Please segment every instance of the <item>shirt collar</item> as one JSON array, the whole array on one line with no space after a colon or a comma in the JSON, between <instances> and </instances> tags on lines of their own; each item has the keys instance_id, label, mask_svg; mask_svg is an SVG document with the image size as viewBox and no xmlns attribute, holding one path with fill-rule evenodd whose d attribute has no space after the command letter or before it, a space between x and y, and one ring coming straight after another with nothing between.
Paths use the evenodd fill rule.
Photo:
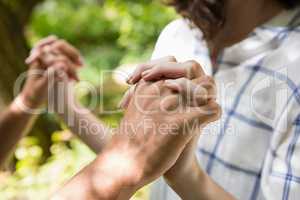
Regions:
<instances>
[{"instance_id":1,"label":"shirt collar","mask_svg":"<svg viewBox=\"0 0 300 200\"><path fill-rule=\"evenodd\" d=\"M300 18L300 9L296 9L294 10L286 10L281 13L264 24L256 28L249 36L249 37L239 43L225 49L220 59L220 63L235 63L236 66L256 56L269 51L277 49L282 43L282 37L287 35L291 30L294 26L299 26Z\"/></svg>"}]
</instances>

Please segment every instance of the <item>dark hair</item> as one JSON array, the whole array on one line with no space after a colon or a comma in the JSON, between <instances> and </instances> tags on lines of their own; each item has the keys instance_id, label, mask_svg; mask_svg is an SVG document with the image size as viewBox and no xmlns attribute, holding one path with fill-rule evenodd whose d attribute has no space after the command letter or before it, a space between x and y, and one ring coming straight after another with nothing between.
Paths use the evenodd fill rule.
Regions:
<instances>
[{"instance_id":1,"label":"dark hair","mask_svg":"<svg viewBox=\"0 0 300 200\"><path fill-rule=\"evenodd\" d=\"M216 0L212 1L206 0L168 0L167 3L168 4L175 7L175 8L179 14L188 19L196 26L200 28L204 34L204 37L208 38L213 37L215 31L214 30L223 25L225 21L225 8L224 10L226 0ZM292 9L300 5L300 0L277 0L287 9Z\"/></svg>"},{"instance_id":2,"label":"dark hair","mask_svg":"<svg viewBox=\"0 0 300 200\"><path fill-rule=\"evenodd\" d=\"M299 4L300 6L300 0L277 0L281 3L282 3L283 6L288 9L292 9L298 6Z\"/></svg>"}]
</instances>

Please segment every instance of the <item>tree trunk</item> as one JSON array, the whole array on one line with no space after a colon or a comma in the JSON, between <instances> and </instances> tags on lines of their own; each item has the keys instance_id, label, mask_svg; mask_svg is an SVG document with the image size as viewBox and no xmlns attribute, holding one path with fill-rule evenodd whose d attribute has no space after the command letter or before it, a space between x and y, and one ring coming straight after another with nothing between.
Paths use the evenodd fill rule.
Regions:
<instances>
[{"instance_id":1,"label":"tree trunk","mask_svg":"<svg viewBox=\"0 0 300 200\"><path fill-rule=\"evenodd\" d=\"M27 67L25 66L24 61L28 54L29 50L24 34L24 29L36 4L44 0L0 0L0 109L2 110L14 99L13 89L15 81L21 73L25 72ZM40 144L44 151L45 158L50 155L49 148L51 144L51 133L59 128L58 124L53 121L55 120L50 120L48 116L44 115L39 118L32 132L35 136L39 138Z\"/></svg>"},{"instance_id":2,"label":"tree trunk","mask_svg":"<svg viewBox=\"0 0 300 200\"><path fill-rule=\"evenodd\" d=\"M0 67L0 87L1 93L0 91L2 102L7 105L13 98L13 88L15 81L20 73L24 72L26 68L25 69L24 60L28 52L28 47L25 40L23 32L23 27L20 23L18 19L6 5L0 2Z\"/></svg>"}]
</instances>

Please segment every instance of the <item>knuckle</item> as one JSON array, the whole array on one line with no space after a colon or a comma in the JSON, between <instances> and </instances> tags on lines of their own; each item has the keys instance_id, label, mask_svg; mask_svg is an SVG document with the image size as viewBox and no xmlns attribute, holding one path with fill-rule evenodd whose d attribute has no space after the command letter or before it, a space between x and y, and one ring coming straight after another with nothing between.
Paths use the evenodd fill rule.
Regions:
<instances>
[{"instance_id":1,"label":"knuckle","mask_svg":"<svg viewBox=\"0 0 300 200\"><path fill-rule=\"evenodd\" d=\"M193 60L190 60L185 63L187 66L187 68L189 76L193 77L197 75L201 70L201 66L197 61Z\"/></svg>"},{"instance_id":2,"label":"knuckle","mask_svg":"<svg viewBox=\"0 0 300 200\"><path fill-rule=\"evenodd\" d=\"M197 61L193 60L189 60L188 63L193 70L199 70L201 66L200 65Z\"/></svg>"},{"instance_id":3,"label":"knuckle","mask_svg":"<svg viewBox=\"0 0 300 200\"><path fill-rule=\"evenodd\" d=\"M58 37L54 34L52 34L50 35L45 39L58 39Z\"/></svg>"},{"instance_id":4,"label":"knuckle","mask_svg":"<svg viewBox=\"0 0 300 200\"><path fill-rule=\"evenodd\" d=\"M67 43L66 40L62 39L59 39L59 42L63 43L61 44L66 44Z\"/></svg>"},{"instance_id":5,"label":"knuckle","mask_svg":"<svg viewBox=\"0 0 300 200\"><path fill-rule=\"evenodd\" d=\"M177 61L175 57L173 56L167 56L166 59L167 60L170 62L176 62Z\"/></svg>"},{"instance_id":6,"label":"knuckle","mask_svg":"<svg viewBox=\"0 0 300 200\"><path fill-rule=\"evenodd\" d=\"M57 47L64 47L66 43L66 41L62 39L59 39L56 43Z\"/></svg>"},{"instance_id":7,"label":"knuckle","mask_svg":"<svg viewBox=\"0 0 300 200\"><path fill-rule=\"evenodd\" d=\"M210 83L215 84L215 81L213 77L209 76L205 76L205 80Z\"/></svg>"}]
</instances>

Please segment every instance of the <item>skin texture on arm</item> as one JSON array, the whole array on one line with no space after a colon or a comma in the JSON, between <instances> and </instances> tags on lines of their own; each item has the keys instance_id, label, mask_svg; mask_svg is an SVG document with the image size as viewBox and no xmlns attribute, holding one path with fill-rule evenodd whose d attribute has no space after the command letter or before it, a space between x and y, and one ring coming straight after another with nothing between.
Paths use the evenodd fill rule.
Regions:
<instances>
[{"instance_id":1,"label":"skin texture on arm","mask_svg":"<svg viewBox=\"0 0 300 200\"><path fill-rule=\"evenodd\" d=\"M133 176L126 178L120 165L121 160L127 162L120 151L115 152L110 150L104 150L98 157L97 159L85 168L53 196L50 200L70 200L68 199L77 200L83 200L81 199L90 200L127 200L138 190L138 186L133 183L129 185L129 181L131 181L138 178ZM133 169L126 169L129 171L133 171ZM136 171L134 172L137 174L140 172ZM118 146L113 147L118 149Z\"/></svg>"}]
</instances>

